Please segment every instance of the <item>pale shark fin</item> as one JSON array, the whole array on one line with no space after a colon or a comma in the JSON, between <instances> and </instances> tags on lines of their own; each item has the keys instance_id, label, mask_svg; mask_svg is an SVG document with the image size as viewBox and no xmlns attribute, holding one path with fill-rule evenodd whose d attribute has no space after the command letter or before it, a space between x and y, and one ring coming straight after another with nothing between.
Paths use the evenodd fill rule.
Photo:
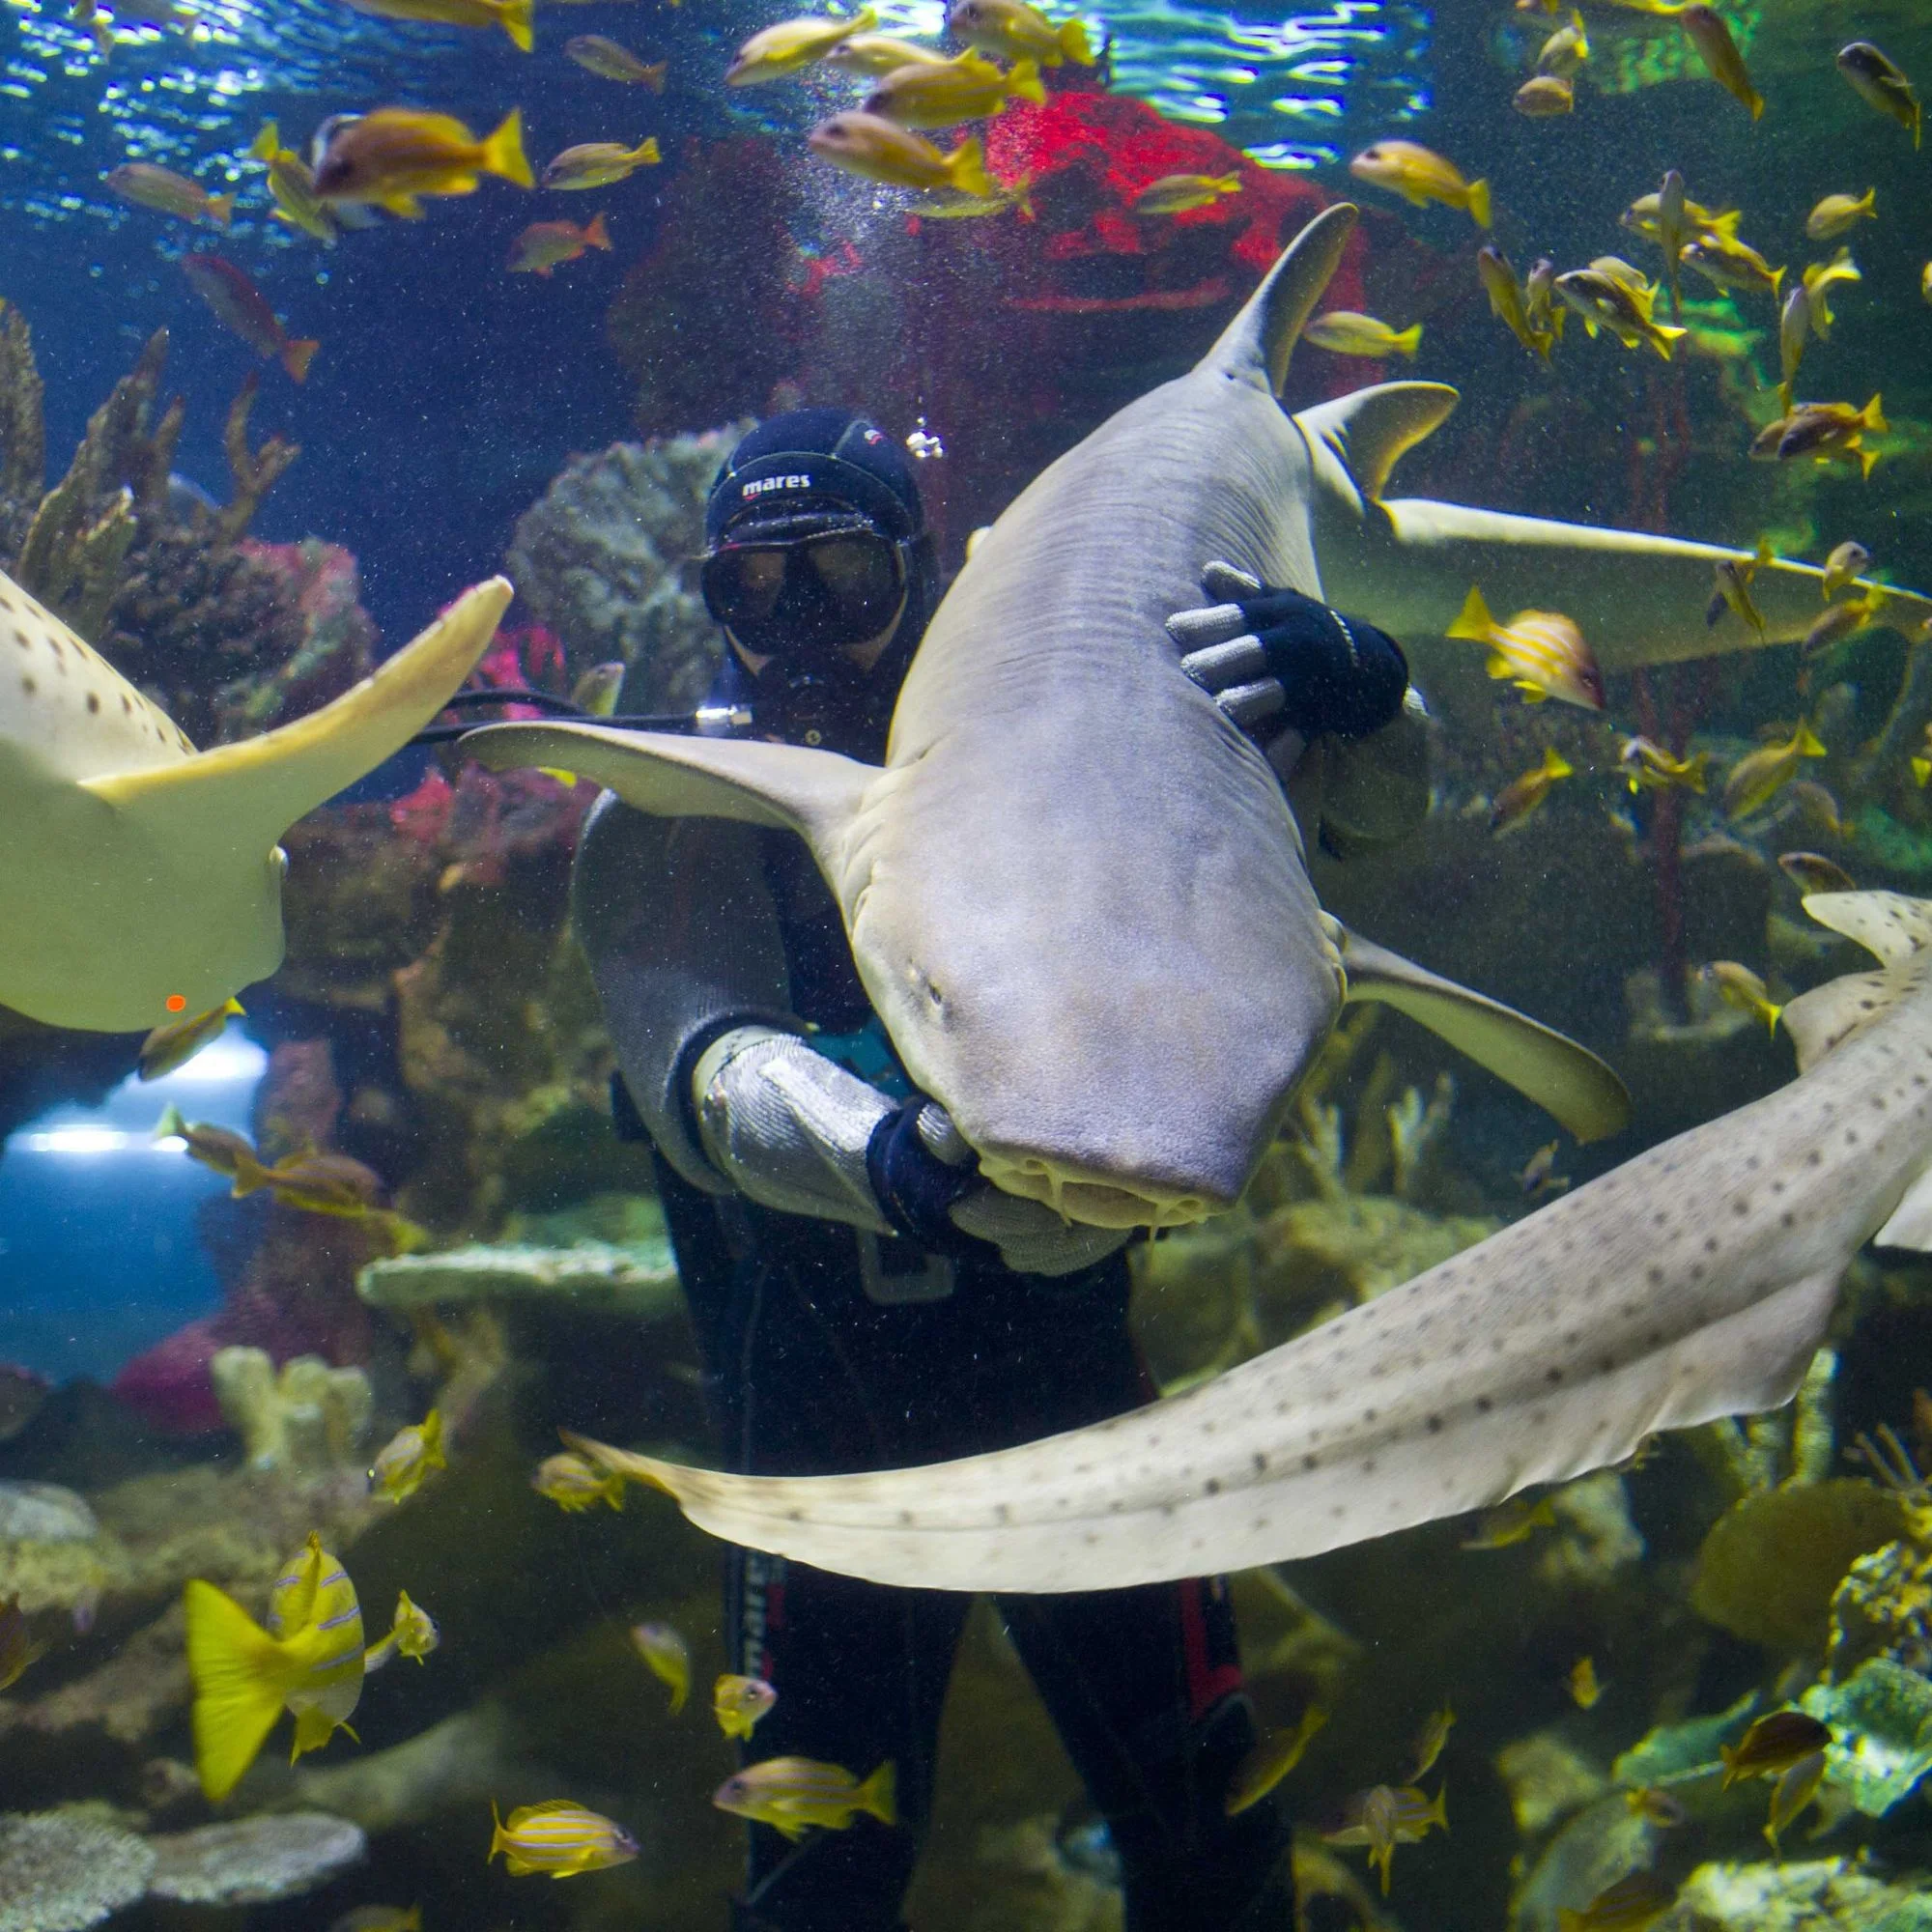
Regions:
<instances>
[{"instance_id":1,"label":"pale shark fin","mask_svg":"<svg viewBox=\"0 0 1932 1932\"><path fill-rule=\"evenodd\" d=\"M464 752L493 769L534 766L565 770L607 786L627 804L655 815L717 817L791 830L821 854L852 816L866 785L878 776L878 768L831 753L768 743L639 732L570 723L527 723L483 727L461 740Z\"/></svg>"},{"instance_id":2,"label":"pale shark fin","mask_svg":"<svg viewBox=\"0 0 1932 1932\"><path fill-rule=\"evenodd\" d=\"M1350 1002L1377 1001L1403 1011L1546 1110L1581 1143L1620 1131L1630 1122L1631 1098L1621 1080L1606 1064L1577 1042L1502 1004L1440 977L1341 927L1341 946Z\"/></svg>"},{"instance_id":3,"label":"pale shark fin","mask_svg":"<svg viewBox=\"0 0 1932 1932\"><path fill-rule=\"evenodd\" d=\"M1365 500L1378 501L1398 460L1440 426L1460 402L1460 392L1449 385L1425 382L1397 382L1363 389L1296 413L1293 419L1313 445L1323 444L1353 479Z\"/></svg>"},{"instance_id":4,"label":"pale shark fin","mask_svg":"<svg viewBox=\"0 0 1932 1932\"><path fill-rule=\"evenodd\" d=\"M1196 367L1265 388L1278 397L1284 385L1293 347L1334 273L1358 218L1358 209L1346 201L1327 208L1307 224L1273 266L1246 303Z\"/></svg>"},{"instance_id":5,"label":"pale shark fin","mask_svg":"<svg viewBox=\"0 0 1932 1932\"><path fill-rule=\"evenodd\" d=\"M258 849L266 855L290 826L398 751L441 709L486 650L514 591L500 576L469 589L430 626L355 687L325 706L269 733L206 751L164 767L84 780L81 786L140 824L154 839L187 850Z\"/></svg>"},{"instance_id":6,"label":"pale shark fin","mask_svg":"<svg viewBox=\"0 0 1932 1932\"><path fill-rule=\"evenodd\" d=\"M1881 1019L1906 987L1897 970L1932 945L1932 902L1890 892L1869 891L1805 895L1803 907L1818 923L1856 942L1883 962L1883 970L1838 977L1792 1000L1781 1009L1780 1020L1796 1046L1801 1073Z\"/></svg>"}]
</instances>

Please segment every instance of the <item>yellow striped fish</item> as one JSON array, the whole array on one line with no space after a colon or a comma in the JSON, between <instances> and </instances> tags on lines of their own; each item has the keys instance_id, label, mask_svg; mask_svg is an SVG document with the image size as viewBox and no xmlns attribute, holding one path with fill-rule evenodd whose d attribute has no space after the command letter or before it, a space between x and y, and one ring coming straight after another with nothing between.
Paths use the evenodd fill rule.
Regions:
<instances>
[{"instance_id":1,"label":"yellow striped fish","mask_svg":"<svg viewBox=\"0 0 1932 1932\"><path fill-rule=\"evenodd\" d=\"M1601 670L1576 624L1563 613L1531 610L1519 611L1504 625L1492 616L1478 587L1472 588L1462 611L1444 634L1449 639L1478 641L1490 647L1489 675L1512 680L1530 702L1551 697L1596 711L1605 708L1605 691Z\"/></svg>"},{"instance_id":2,"label":"yellow striped fish","mask_svg":"<svg viewBox=\"0 0 1932 1932\"><path fill-rule=\"evenodd\" d=\"M503 1852L508 1873L519 1876L546 1872L558 1879L628 1861L639 1854L638 1842L613 1821L570 1801L560 1800L516 1808L505 1823L492 1804L494 1833L487 1859Z\"/></svg>"},{"instance_id":3,"label":"yellow striped fish","mask_svg":"<svg viewBox=\"0 0 1932 1932\"><path fill-rule=\"evenodd\" d=\"M863 1783L843 1767L797 1756L783 1756L750 1765L722 1783L711 1802L722 1809L772 1827L796 1842L812 1826L838 1831L848 1828L862 1811L890 1827L896 1822L895 1762L886 1760Z\"/></svg>"},{"instance_id":4,"label":"yellow striped fish","mask_svg":"<svg viewBox=\"0 0 1932 1932\"><path fill-rule=\"evenodd\" d=\"M364 1673L362 1620L355 1588L339 1562L312 1532L302 1551L289 1561L271 1585L266 1630L223 1591L200 1578L187 1581L184 1603L189 1665L195 1690L192 1716L197 1770L210 1802L224 1799L251 1764L284 1707L297 1718L291 1759L322 1747L356 1707Z\"/></svg>"}]
</instances>

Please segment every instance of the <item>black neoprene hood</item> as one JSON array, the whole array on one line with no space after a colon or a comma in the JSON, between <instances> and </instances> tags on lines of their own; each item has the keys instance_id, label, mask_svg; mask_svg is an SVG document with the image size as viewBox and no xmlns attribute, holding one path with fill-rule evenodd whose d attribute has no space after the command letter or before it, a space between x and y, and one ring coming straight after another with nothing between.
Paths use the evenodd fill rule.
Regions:
<instances>
[{"instance_id":1,"label":"black neoprene hood","mask_svg":"<svg viewBox=\"0 0 1932 1932\"><path fill-rule=\"evenodd\" d=\"M894 541L918 537L923 526L923 507L909 461L892 438L868 420L838 409L807 409L783 413L758 426L742 440L713 484L706 506L706 546L716 548L722 540L753 541L759 522L791 523L805 514L854 511Z\"/></svg>"}]
</instances>

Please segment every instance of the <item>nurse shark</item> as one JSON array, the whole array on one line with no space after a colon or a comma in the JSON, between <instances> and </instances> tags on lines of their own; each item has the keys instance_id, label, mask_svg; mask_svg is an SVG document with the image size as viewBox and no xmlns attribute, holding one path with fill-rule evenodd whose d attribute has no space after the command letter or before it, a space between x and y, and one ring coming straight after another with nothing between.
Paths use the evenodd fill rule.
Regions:
<instances>
[{"instance_id":1,"label":"nurse shark","mask_svg":"<svg viewBox=\"0 0 1932 1932\"><path fill-rule=\"evenodd\" d=\"M1438 384L1389 384L1291 416L1278 401L1293 345L1339 262L1357 212L1340 203L1307 226L1196 368L1126 407L1043 472L984 533L928 626L898 696L883 768L803 748L536 723L485 727L463 742L485 765L564 767L651 813L715 815L791 829L807 840L840 910L861 979L914 1085L945 1107L993 1183L1095 1226L1179 1225L1230 1208L1239 1196L1346 997L1384 999L1430 1025L1589 1138L1624 1124L1627 1099L1609 1069L1554 1034L1350 935L1318 905L1293 815L1265 758L1183 670L1163 620L1199 601L1204 567L1214 561L1335 600L1396 631L1442 630L1476 582L1503 611L1532 601L1572 612L1609 666L1711 649L1703 616L1716 561L1745 553L1383 496L1391 466L1455 406L1457 392ZM1752 584L1772 639L1801 637L1822 609L1817 570L1771 563ZM1899 615L1932 613L1926 600L1893 592Z\"/></svg>"}]
</instances>

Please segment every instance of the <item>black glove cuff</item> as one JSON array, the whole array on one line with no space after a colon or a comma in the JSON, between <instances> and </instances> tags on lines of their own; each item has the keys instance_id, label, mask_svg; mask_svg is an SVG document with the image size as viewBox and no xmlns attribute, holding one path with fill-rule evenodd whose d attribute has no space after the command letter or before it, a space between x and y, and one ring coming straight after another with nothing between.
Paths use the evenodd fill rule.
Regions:
<instances>
[{"instance_id":1,"label":"black glove cuff","mask_svg":"<svg viewBox=\"0 0 1932 1932\"><path fill-rule=\"evenodd\" d=\"M928 1149L918 1132L919 1116L926 1101L917 1094L878 1121L866 1151L867 1178L875 1198L895 1230L931 1252L960 1258L986 1253L985 1244L961 1231L950 1218L950 1208L981 1183L973 1165L950 1166Z\"/></svg>"},{"instance_id":2,"label":"black glove cuff","mask_svg":"<svg viewBox=\"0 0 1932 1932\"><path fill-rule=\"evenodd\" d=\"M1346 615L1316 600L1287 589L1269 590L1240 603L1241 611L1263 648L1270 674L1281 684L1286 700L1277 720L1310 738L1326 735L1355 739L1381 728L1399 716L1409 678L1406 657L1393 637L1360 618Z\"/></svg>"}]
</instances>

